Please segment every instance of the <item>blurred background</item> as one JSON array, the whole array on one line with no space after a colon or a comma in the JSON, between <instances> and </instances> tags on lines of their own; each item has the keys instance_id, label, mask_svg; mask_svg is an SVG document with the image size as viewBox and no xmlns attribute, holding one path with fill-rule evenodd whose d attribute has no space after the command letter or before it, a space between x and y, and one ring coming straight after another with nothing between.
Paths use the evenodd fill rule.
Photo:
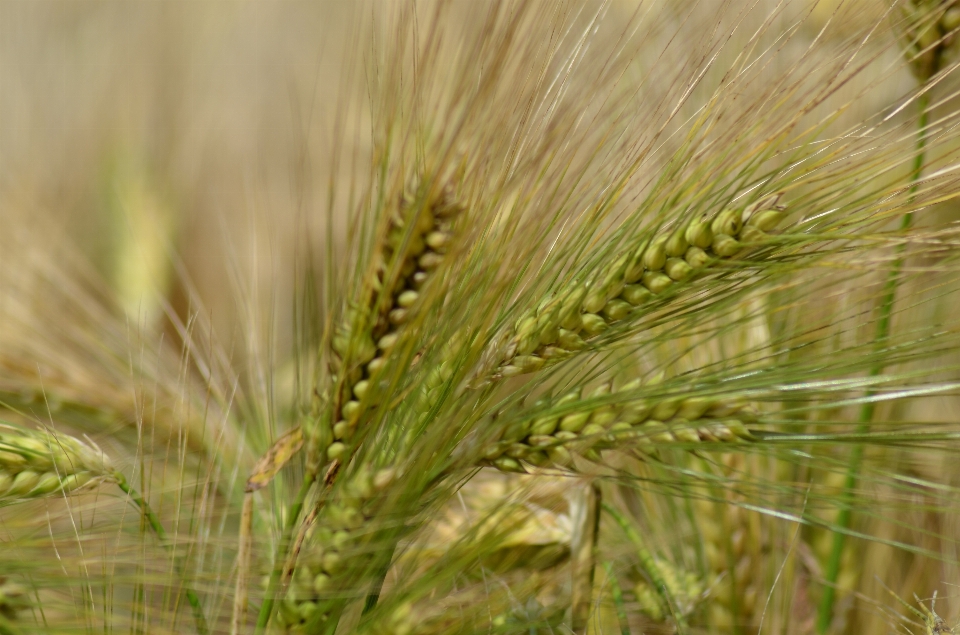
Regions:
<instances>
[{"instance_id":1,"label":"blurred background","mask_svg":"<svg viewBox=\"0 0 960 635\"><path fill-rule=\"evenodd\" d=\"M239 313L250 313L251 301L273 317L279 347L289 348L295 232L317 230L323 223L303 221L323 216L328 189L331 141L338 108L362 109L367 106L339 84L344 68L362 72L361 45L354 33L360 5L351 2L210 0L164 1L0 1L0 218L7 227L39 221L53 235L63 232L119 296L123 311L145 325L156 325L163 300L183 319L189 302L176 268L195 286L206 312L226 342L236 335ZM858 10L844 15L852 34L883 15L882 0L857 0ZM811 39L840 4L839 0L818 1L805 27ZM888 106L876 89L846 115L850 121ZM243 312L237 304L237 284L257 282L248 286L269 291L264 297L245 297ZM890 104L914 81L904 69L890 85ZM617 0L609 10L626 20L637 8L635 1ZM672 3L678 22L702 7L694 1ZM339 139L365 152L366 129ZM376 18L377 3L363 6ZM896 51L887 51L889 61L896 62ZM724 52L734 58L736 46Z\"/></svg>"}]
</instances>

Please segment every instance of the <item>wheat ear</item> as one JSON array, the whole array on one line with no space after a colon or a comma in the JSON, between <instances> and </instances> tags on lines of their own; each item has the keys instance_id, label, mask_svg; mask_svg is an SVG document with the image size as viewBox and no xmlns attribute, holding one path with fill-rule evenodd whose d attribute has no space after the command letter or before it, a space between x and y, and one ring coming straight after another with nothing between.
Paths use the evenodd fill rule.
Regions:
<instances>
[{"instance_id":1,"label":"wheat ear","mask_svg":"<svg viewBox=\"0 0 960 635\"><path fill-rule=\"evenodd\" d=\"M519 319L512 330L497 341L507 341L498 367L478 384L495 379L533 372L587 347L587 343L659 296L692 279L716 270L719 262L731 259L742 253L747 245L762 242L783 218L785 208L779 204L781 194L776 194L760 200L747 208L723 210L712 218L698 217L672 230L654 235L618 257L609 265L545 298L535 310L530 310Z\"/></svg>"}]
</instances>

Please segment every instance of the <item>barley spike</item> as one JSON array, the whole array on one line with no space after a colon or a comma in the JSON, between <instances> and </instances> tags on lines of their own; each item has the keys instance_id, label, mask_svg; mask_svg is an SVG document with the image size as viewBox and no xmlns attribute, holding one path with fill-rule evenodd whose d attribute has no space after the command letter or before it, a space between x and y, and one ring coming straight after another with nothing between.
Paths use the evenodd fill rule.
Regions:
<instances>
[{"instance_id":1,"label":"barley spike","mask_svg":"<svg viewBox=\"0 0 960 635\"><path fill-rule=\"evenodd\" d=\"M761 243L784 216L779 193L762 198L744 209L725 209L711 219L698 217L674 229L643 241L635 250L616 259L609 267L597 272L587 284L578 281L540 303L541 310L526 312L516 323L511 334L499 341L506 341L499 366L485 377L482 372L472 384L481 386L495 379L534 372L554 361L586 347L587 341L604 333L614 324L623 320L658 296L709 271L713 263L738 256L751 244Z\"/></svg>"},{"instance_id":2,"label":"barley spike","mask_svg":"<svg viewBox=\"0 0 960 635\"><path fill-rule=\"evenodd\" d=\"M109 461L99 450L73 437L44 430L32 430L0 422L0 502L48 496L60 492L69 493L113 478L114 470Z\"/></svg>"}]
</instances>

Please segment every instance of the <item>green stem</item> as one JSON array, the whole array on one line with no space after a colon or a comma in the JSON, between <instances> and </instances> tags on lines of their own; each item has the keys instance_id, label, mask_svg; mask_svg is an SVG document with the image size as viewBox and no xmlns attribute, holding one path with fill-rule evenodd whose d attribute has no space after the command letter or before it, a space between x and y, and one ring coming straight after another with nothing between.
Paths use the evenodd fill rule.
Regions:
<instances>
[{"instance_id":1,"label":"green stem","mask_svg":"<svg viewBox=\"0 0 960 635\"><path fill-rule=\"evenodd\" d=\"M830 555L825 568L825 584L818 612L817 633L821 635L826 633L832 621L834 604L836 596L836 584L839 576L847 532L851 523L854 494L863 458L863 445L855 445L852 452L840 500L841 507L837 517ZM893 306L902 267L904 243L896 247L896 258L890 267L881 302L875 337L875 350L880 351L889 339ZM918 135L916 143L916 154L911 175L911 186L909 192L909 202L913 201L919 186L924 165L927 136L929 94L925 92L918 97ZM870 399L877 392L870 389L859 413L857 434L867 433L874 416L876 402ZM905 232L912 224L912 213L908 212L902 216L900 231ZM878 361L870 370L870 377L880 376L884 369L883 363Z\"/></svg>"},{"instance_id":2,"label":"green stem","mask_svg":"<svg viewBox=\"0 0 960 635\"><path fill-rule=\"evenodd\" d=\"M391 554L391 558L387 559L379 569L376 574L376 578L373 583L370 593L366 597L362 613L363 617L370 613L376 606L378 602L384 580L388 572L393 559Z\"/></svg>"},{"instance_id":3,"label":"green stem","mask_svg":"<svg viewBox=\"0 0 960 635\"><path fill-rule=\"evenodd\" d=\"M263 634L272 615L275 603L275 597L278 592L283 571L291 544L291 539L306 498L316 478L316 474L310 470L305 477L297 496L290 508L275 558L273 570L270 577L266 594L259 613L255 631L256 635Z\"/></svg>"},{"instance_id":4,"label":"green stem","mask_svg":"<svg viewBox=\"0 0 960 635\"><path fill-rule=\"evenodd\" d=\"M605 501L601 506L619 525L633 545L640 561L641 569L649 576L650 580L666 609L675 619L678 632L684 632L686 628L685 620L675 609L676 603L662 575L654 557L647 549L643 539L628 519Z\"/></svg>"},{"instance_id":5,"label":"green stem","mask_svg":"<svg viewBox=\"0 0 960 635\"><path fill-rule=\"evenodd\" d=\"M605 560L604 565L611 588L612 597L616 611L621 632L621 635L630 635L630 631L628 617L623 597L622 590L618 582L612 563Z\"/></svg>"},{"instance_id":6,"label":"green stem","mask_svg":"<svg viewBox=\"0 0 960 635\"><path fill-rule=\"evenodd\" d=\"M134 505L138 507L162 545L172 551L173 547L167 540L166 533L159 519L145 500L127 481L121 473L117 472L114 476L118 486L129 498ZM193 611L197 632L201 635L205 635L209 632L202 606L198 594L191 588L185 585L184 592ZM179 559L174 555L174 561L177 573L181 577L181 581L186 579Z\"/></svg>"},{"instance_id":7,"label":"green stem","mask_svg":"<svg viewBox=\"0 0 960 635\"><path fill-rule=\"evenodd\" d=\"M9 620L0 613L0 635L20 635L21 631L15 626L11 620Z\"/></svg>"}]
</instances>

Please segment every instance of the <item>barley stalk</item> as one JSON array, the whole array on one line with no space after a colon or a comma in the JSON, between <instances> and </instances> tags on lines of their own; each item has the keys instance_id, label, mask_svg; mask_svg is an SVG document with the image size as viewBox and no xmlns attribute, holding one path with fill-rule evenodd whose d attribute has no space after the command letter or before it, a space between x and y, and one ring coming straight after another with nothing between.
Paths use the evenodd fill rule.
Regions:
<instances>
[{"instance_id":1,"label":"barley stalk","mask_svg":"<svg viewBox=\"0 0 960 635\"><path fill-rule=\"evenodd\" d=\"M960 27L960 8L954 0L910 0L901 7L910 13L906 37L916 40L914 45L920 49L918 55L911 62L914 73L923 85L940 70L946 53L954 48L955 30ZM825 566L825 585L817 617L817 632L821 635L826 633L832 621L837 582L840 577L844 558L845 532L850 526L853 493L861 467L863 447L857 444L853 450L836 523L839 530L833 534L833 545ZM876 326L875 345L878 350L885 346L890 335L892 313L903 262L903 244L897 247L895 260L890 268L879 308L880 316ZM910 180L909 203L912 203L918 191L925 163L929 116L929 93L925 89L916 100L918 112L915 156ZM875 415L875 403L868 399L860 409L857 432L866 433ZM912 213L908 212L901 219L900 230L905 233L912 225ZM885 370L881 362L870 367L870 376L878 376ZM917 25L931 16L937 16L933 24L925 27ZM922 31L914 38L917 27ZM875 393L871 391L867 397L872 397Z\"/></svg>"}]
</instances>

